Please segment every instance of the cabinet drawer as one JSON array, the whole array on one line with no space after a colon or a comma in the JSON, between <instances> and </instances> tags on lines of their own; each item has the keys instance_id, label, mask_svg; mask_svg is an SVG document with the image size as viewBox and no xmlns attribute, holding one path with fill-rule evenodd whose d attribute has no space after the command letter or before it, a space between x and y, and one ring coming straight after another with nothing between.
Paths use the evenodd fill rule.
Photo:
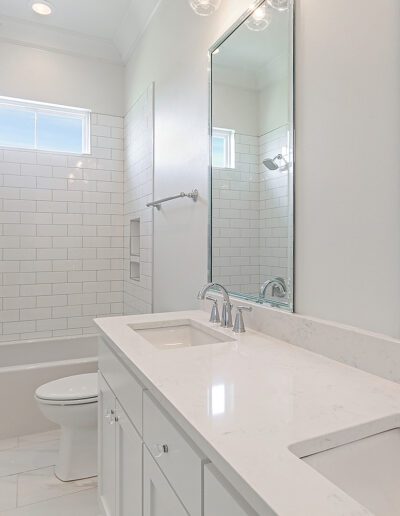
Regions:
<instances>
[{"instance_id":1,"label":"cabinet drawer","mask_svg":"<svg viewBox=\"0 0 400 516\"><path fill-rule=\"evenodd\" d=\"M143 396L143 438L150 452L187 509L191 516L202 516L202 469L205 458L195 447L181 429L176 426L146 390Z\"/></svg>"},{"instance_id":2,"label":"cabinet drawer","mask_svg":"<svg viewBox=\"0 0 400 516\"><path fill-rule=\"evenodd\" d=\"M140 434L142 434L142 396L143 388L132 373L128 370L115 354L114 354L102 340L99 347L99 368L102 374L111 388L130 419Z\"/></svg>"}]
</instances>

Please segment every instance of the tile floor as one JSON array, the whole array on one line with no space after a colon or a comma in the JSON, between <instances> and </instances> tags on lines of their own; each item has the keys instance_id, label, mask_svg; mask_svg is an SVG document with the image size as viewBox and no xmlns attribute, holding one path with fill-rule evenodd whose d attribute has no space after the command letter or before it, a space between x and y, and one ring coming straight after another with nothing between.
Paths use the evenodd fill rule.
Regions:
<instances>
[{"instance_id":1,"label":"tile floor","mask_svg":"<svg viewBox=\"0 0 400 516\"><path fill-rule=\"evenodd\" d=\"M54 466L58 451L59 435L58 430L44 433L18 437L0 441L0 516L98 516L97 493L96 494L97 479L89 479L64 483L58 480L54 474Z\"/></svg>"}]
</instances>

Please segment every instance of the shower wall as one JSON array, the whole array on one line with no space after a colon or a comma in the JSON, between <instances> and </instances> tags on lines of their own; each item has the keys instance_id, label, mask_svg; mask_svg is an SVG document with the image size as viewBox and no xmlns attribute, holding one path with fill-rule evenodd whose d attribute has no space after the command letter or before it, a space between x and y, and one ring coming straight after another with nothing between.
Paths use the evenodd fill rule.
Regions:
<instances>
[{"instance_id":1,"label":"shower wall","mask_svg":"<svg viewBox=\"0 0 400 516\"><path fill-rule=\"evenodd\" d=\"M267 280L276 277L288 278L288 263L289 179L287 171L270 171L262 164L265 158L272 158L281 152L288 160L287 93L286 81L280 77L275 81L266 83L264 88L258 90L233 86L224 82L214 83L213 88L216 108L213 116L215 126L235 130L235 151L236 161L234 169L213 169L212 187L213 279L221 282L231 291L257 296L261 285ZM236 110L226 109L235 104ZM219 71L222 82L225 76ZM224 102L229 97L230 103Z\"/></svg>"},{"instance_id":2,"label":"shower wall","mask_svg":"<svg viewBox=\"0 0 400 516\"><path fill-rule=\"evenodd\" d=\"M91 333L95 331L92 322L93 317L123 313L123 118L99 114L92 114L92 153L91 157L52 153L6 149L0 151L0 340L5 341Z\"/></svg>"},{"instance_id":3,"label":"shower wall","mask_svg":"<svg viewBox=\"0 0 400 516\"><path fill-rule=\"evenodd\" d=\"M259 254L260 200L259 159L259 137L236 133L235 138L236 149L234 169L222 169L214 168L213 173L213 199L212 203L213 245L213 276L228 287L230 291L234 291L251 294L259 289L259 272L260 258Z\"/></svg>"},{"instance_id":4,"label":"shower wall","mask_svg":"<svg viewBox=\"0 0 400 516\"><path fill-rule=\"evenodd\" d=\"M271 171L263 165L263 159L273 157L280 153L287 156L288 142L288 128L286 124L259 137L259 169L260 193L260 283L275 277L287 278L289 232L288 228L289 218L289 193L288 172L279 170Z\"/></svg>"},{"instance_id":5,"label":"shower wall","mask_svg":"<svg viewBox=\"0 0 400 516\"><path fill-rule=\"evenodd\" d=\"M147 208L146 203L153 200L153 85L151 85L132 106L125 118L125 167L124 190L124 314L152 313L153 303L153 208Z\"/></svg>"}]
</instances>

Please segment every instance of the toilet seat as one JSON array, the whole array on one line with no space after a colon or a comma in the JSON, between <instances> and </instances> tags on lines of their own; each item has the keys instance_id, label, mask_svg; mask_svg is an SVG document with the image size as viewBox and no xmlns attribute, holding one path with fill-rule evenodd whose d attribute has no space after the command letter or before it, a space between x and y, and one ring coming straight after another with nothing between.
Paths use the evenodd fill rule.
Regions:
<instances>
[{"instance_id":1,"label":"toilet seat","mask_svg":"<svg viewBox=\"0 0 400 516\"><path fill-rule=\"evenodd\" d=\"M42 403L52 405L80 405L93 403L97 403L98 393L97 373L88 373L62 378L45 384L41 386L36 390L35 395L36 399Z\"/></svg>"}]
</instances>

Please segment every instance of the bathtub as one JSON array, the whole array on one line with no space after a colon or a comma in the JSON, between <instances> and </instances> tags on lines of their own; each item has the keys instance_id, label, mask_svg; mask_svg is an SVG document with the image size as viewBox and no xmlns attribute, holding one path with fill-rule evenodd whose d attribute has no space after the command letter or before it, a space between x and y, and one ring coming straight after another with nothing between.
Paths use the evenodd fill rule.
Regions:
<instances>
[{"instance_id":1,"label":"bathtub","mask_svg":"<svg viewBox=\"0 0 400 516\"><path fill-rule=\"evenodd\" d=\"M13 342L0 344L0 439L40 432L52 429L54 425L43 417L37 406L34 396L35 389L44 383L66 376L77 374L97 371L98 341L97 336L86 336L53 338L38 340Z\"/></svg>"}]
</instances>

